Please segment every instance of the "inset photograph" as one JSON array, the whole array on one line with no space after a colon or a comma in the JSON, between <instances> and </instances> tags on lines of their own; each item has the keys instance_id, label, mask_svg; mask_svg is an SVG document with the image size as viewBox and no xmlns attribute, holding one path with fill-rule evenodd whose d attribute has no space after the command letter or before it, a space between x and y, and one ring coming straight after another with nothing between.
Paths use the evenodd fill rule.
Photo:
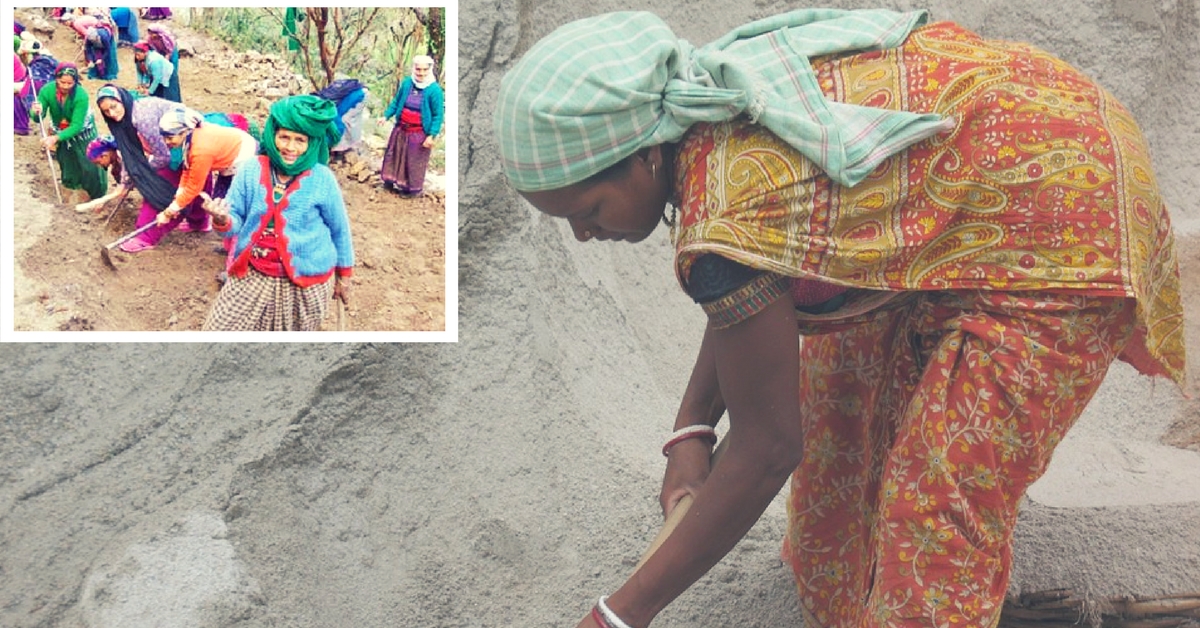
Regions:
<instances>
[{"instance_id":1,"label":"inset photograph","mask_svg":"<svg viewBox=\"0 0 1200 628\"><path fill-rule=\"evenodd\" d=\"M15 9L11 210L13 242L9 252L12 306L4 332L168 332L389 332L397 340L454 340L457 265L446 225L456 223L454 166L457 146L447 103L457 97L447 85L447 6L429 7L74 8ZM136 338L170 340L158 334Z\"/></svg>"}]
</instances>

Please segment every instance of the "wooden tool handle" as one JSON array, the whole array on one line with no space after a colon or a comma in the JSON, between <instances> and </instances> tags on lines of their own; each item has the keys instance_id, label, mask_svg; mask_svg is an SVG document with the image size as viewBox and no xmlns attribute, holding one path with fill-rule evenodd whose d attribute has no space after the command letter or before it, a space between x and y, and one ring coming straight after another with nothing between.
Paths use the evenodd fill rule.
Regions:
<instances>
[{"instance_id":1,"label":"wooden tool handle","mask_svg":"<svg viewBox=\"0 0 1200 628\"><path fill-rule=\"evenodd\" d=\"M103 247L110 250L125 242L156 226L157 225L156 221L152 220L150 222L126 234L117 240Z\"/></svg>"},{"instance_id":2,"label":"wooden tool handle","mask_svg":"<svg viewBox=\"0 0 1200 628\"><path fill-rule=\"evenodd\" d=\"M692 504L694 498L689 494L681 498L664 522L663 526L649 547L643 554L634 568L635 572L643 566L645 562L649 559L666 540L686 515ZM710 459L710 470L714 467L727 446L727 440L723 440L715 449Z\"/></svg>"}]
</instances>

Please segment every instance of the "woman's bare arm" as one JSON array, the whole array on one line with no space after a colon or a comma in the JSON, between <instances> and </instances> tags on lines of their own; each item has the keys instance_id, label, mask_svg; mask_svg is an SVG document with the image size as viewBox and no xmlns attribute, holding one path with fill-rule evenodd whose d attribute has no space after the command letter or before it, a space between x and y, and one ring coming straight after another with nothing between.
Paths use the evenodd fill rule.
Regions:
<instances>
[{"instance_id":1,"label":"woman's bare arm","mask_svg":"<svg viewBox=\"0 0 1200 628\"><path fill-rule=\"evenodd\" d=\"M699 352L677 414L674 426L675 430L694 425L716 426L726 409L719 387L713 344L713 330L711 326L706 328ZM670 448L669 455L659 499L664 516L668 516L684 496L696 495L709 473L709 460L712 449L708 441L701 439L693 439L678 443Z\"/></svg>"},{"instance_id":2,"label":"woman's bare arm","mask_svg":"<svg viewBox=\"0 0 1200 628\"><path fill-rule=\"evenodd\" d=\"M803 438L799 417L798 383L799 373L798 342L793 308L788 299L780 299L755 316L732 327L707 333L693 376L697 388L689 387L699 401L716 399L705 393L704 358L708 345L719 386L719 396L727 407L730 417L727 450L703 484L686 516L660 548L607 602L614 612L632 626L645 627L663 608L694 583L733 548L759 518L800 461Z\"/></svg>"}]
</instances>

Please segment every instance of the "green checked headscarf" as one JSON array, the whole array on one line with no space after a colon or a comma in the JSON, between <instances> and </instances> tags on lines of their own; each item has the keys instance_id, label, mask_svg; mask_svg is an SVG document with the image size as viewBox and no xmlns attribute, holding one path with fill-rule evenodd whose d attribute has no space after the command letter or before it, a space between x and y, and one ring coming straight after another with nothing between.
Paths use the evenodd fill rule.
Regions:
<instances>
[{"instance_id":1,"label":"green checked headscarf","mask_svg":"<svg viewBox=\"0 0 1200 628\"><path fill-rule=\"evenodd\" d=\"M270 108L260 144L262 153L266 155L277 170L287 175L295 175L310 169L315 163L328 164L330 147L336 145L342 135L336 127L337 110L333 102L313 95L299 95L287 97L276 102ZM275 145L275 133L280 127L305 134L309 139L307 151L291 164L284 163Z\"/></svg>"},{"instance_id":2,"label":"green checked headscarf","mask_svg":"<svg viewBox=\"0 0 1200 628\"><path fill-rule=\"evenodd\" d=\"M824 169L837 182L850 187L869 174L880 161L918 141L952 128L955 121L935 116L862 107L826 101L811 70L810 57L838 52L892 48L902 43L913 28L927 21L926 11L900 13L884 10L853 11L810 9L790 12L744 25L700 49L677 37L659 17L647 12L616 12L565 24L533 46L502 80L494 121L504 172L516 189L523 191L553 190L581 181L628 157L641 148L676 141L695 123L728 121L744 113L776 134Z\"/></svg>"}]
</instances>

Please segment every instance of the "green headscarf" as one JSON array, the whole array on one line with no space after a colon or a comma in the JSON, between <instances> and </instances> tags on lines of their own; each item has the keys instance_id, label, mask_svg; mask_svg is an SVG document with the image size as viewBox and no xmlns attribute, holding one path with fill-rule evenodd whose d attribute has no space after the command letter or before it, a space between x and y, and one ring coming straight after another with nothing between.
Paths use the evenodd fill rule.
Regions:
<instances>
[{"instance_id":1,"label":"green headscarf","mask_svg":"<svg viewBox=\"0 0 1200 628\"><path fill-rule=\"evenodd\" d=\"M809 157L837 182L850 187L870 173L879 162L914 143L954 127L954 121L943 117L849 105L825 100L812 70L809 58L836 52L886 49L901 45L912 29L926 21L925 11L900 13L884 10L848 11L825 9L803 9L756 21L736 29L700 49L677 37L659 17L645 12L611 13L566 24L533 46L502 80L494 121L504 172L515 188L524 192L556 189L584 180L645 147L678 141L694 123L726 121L745 114Z\"/></svg>"},{"instance_id":2,"label":"green headscarf","mask_svg":"<svg viewBox=\"0 0 1200 628\"><path fill-rule=\"evenodd\" d=\"M336 145L342 135L336 127L337 110L333 102L313 95L296 95L279 100L271 106L263 131L261 149L278 171L290 176L311 169L315 163L328 164L330 147ZM275 145L275 135L279 127L305 134L309 139L307 151L291 164L284 163Z\"/></svg>"}]
</instances>

